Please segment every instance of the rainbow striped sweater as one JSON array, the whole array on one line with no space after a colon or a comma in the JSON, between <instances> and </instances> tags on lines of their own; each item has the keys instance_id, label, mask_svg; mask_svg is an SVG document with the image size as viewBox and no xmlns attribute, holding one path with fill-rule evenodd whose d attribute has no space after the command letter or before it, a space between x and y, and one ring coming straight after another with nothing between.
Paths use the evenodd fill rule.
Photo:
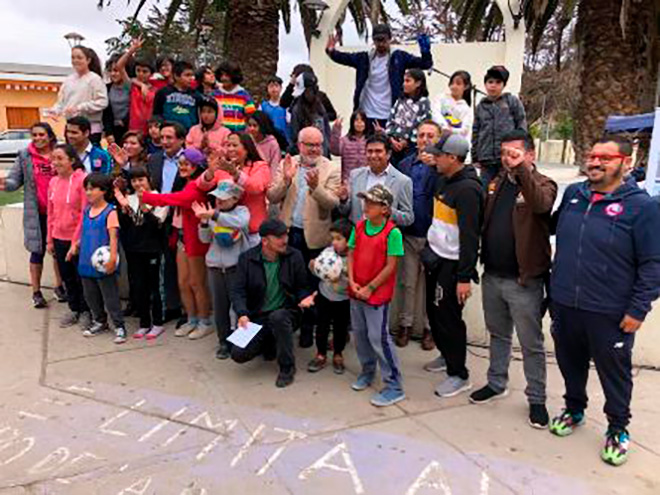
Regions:
<instances>
[{"instance_id":1,"label":"rainbow striped sweater","mask_svg":"<svg viewBox=\"0 0 660 495\"><path fill-rule=\"evenodd\" d=\"M212 94L217 101L223 112L223 125L232 131L241 131L245 130L247 117L255 112L256 108L251 96L242 86L238 85L229 92L221 88L221 87Z\"/></svg>"}]
</instances>

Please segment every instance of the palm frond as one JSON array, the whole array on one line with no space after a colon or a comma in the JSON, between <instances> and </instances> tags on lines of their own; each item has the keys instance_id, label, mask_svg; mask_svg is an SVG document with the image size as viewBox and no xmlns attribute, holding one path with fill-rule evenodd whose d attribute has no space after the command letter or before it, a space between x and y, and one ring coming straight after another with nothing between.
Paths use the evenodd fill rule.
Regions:
<instances>
[{"instance_id":1,"label":"palm frond","mask_svg":"<svg viewBox=\"0 0 660 495\"><path fill-rule=\"evenodd\" d=\"M165 21L164 30L167 31L179 10L182 6L184 0L172 0L168 8Z\"/></svg>"}]
</instances>

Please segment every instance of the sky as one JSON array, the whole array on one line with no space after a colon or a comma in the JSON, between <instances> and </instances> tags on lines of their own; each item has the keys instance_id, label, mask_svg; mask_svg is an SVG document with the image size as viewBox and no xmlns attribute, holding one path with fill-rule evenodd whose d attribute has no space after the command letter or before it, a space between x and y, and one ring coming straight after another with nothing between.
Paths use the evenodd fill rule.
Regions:
<instances>
[{"instance_id":1,"label":"sky","mask_svg":"<svg viewBox=\"0 0 660 495\"><path fill-rule=\"evenodd\" d=\"M96 50L104 61L106 57L105 39L118 35L120 31L115 19L128 17L134 10L135 0L128 7L126 0L113 0L111 4L102 10L97 10L97 0L0 0L0 62L7 62L67 66L71 63L68 44L63 37L67 32L77 32L85 37L84 44ZM308 57L298 13L293 12L292 31L289 35L285 34L282 24L280 24L280 57L278 73L286 81L294 64L306 61ZM358 39L354 27L348 25L353 22L348 20L345 27L345 41L357 43ZM161 4L166 5L168 0L161 0Z\"/></svg>"}]
</instances>

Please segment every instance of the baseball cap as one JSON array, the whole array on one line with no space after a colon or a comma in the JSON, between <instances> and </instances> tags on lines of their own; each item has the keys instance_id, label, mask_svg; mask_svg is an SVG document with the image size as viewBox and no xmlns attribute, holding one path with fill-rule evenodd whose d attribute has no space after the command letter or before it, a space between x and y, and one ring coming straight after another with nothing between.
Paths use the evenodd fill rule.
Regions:
<instances>
[{"instance_id":1,"label":"baseball cap","mask_svg":"<svg viewBox=\"0 0 660 495\"><path fill-rule=\"evenodd\" d=\"M296 79L296 82L292 93L294 98L301 96L304 92L306 88L312 87L318 84L318 81L316 77L313 73L306 71L300 74Z\"/></svg>"},{"instance_id":2,"label":"baseball cap","mask_svg":"<svg viewBox=\"0 0 660 495\"><path fill-rule=\"evenodd\" d=\"M274 218L270 218L263 221L259 229L259 233L261 237L274 236L279 237L286 234L288 229L285 223L278 219Z\"/></svg>"},{"instance_id":3,"label":"baseball cap","mask_svg":"<svg viewBox=\"0 0 660 495\"><path fill-rule=\"evenodd\" d=\"M183 151L182 156L188 161L194 165L198 167L204 163L205 159L204 154L200 151L194 148L188 148Z\"/></svg>"},{"instance_id":4,"label":"baseball cap","mask_svg":"<svg viewBox=\"0 0 660 495\"><path fill-rule=\"evenodd\" d=\"M243 193L243 188L231 180L223 180L218 182L217 186L214 190L209 193L210 194L221 200L225 200L237 198L241 197Z\"/></svg>"},{"instance_id":5,"label":"baseball cap","mask_svg":"<svg viewBox=\"0 0 660 495\"><path fill-rule=\"evenodd\" d=\"M373 27L372 35L372 39L385 37L391 39L392 36L390 28L387 24L378 24Z\"/></svg>"},{"instance_id":6,"label":"baseball cap","mask_svg":"<svg viewBox=\"0 0 660 495\"><path fill-rule=\"evenodd\" d=\"M501 81L506 85L508 81L510 75L508 70L504 66L500 65L496 65L488 69L484 78L484 82L488 81L489 79L493 79Z\"/></svg>"},{"instance_id":7,"label":"baseball cap","mask_svg":"<svg viewBox=\"0 0 660 495\"><path fill-rule=\"evenodd\" d=\"M435 155L448 154L464 158L466 157L470 149L470 144L463 136L453 134L440 142L426 147L425 151L431 154Z\"/></svg>"},{"instance_id":8,"label":"baseball cap","mask_svg":"<svg viewBox=\"0 0 660 495\"><path fill-rule=\"evenodd\" d=\"M385 186L381 184L377 184L372 187L366 192L361 192L357 194L357 197L374 203L379 203L384 205L388 207L392 206L394 199L392 194L390 190Z\"/></svg>"}]
</instances>

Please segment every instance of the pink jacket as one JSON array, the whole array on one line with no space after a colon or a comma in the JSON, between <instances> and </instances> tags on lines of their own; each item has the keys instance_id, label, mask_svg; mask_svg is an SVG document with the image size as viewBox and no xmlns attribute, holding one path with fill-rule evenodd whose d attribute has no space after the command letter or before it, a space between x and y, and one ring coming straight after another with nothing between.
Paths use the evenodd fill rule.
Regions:
<instances>
[{"instance_id":1,"label":"pink jacket","mask_svg":"<svg viewBox=\"0 0 660 495\"><path fill-rule=\"evenodd\" d=\"M220 117L211 129L205 132L202 128L202 124L198 124L190 128L186 140L186 147L192 147L206 153L204 149L206 143L203 142L205 134L207 135L207 145L210 151L223 152L227 138L231 132L230 130L223 126Z\"/></svg>"},{"instance_id":2,"label":"pink jacket","mask_svg":"<svg viewBox=\"0 0 660 495\"><path fill-rule=\"evenodd\" d=\"M341 130L333 127L331 135L330 150L333 155L341 156L341 170L342 182L348 182L350 174L352 170L366 165L366 137L352 139L347 135L341 137Z\"/></svg>"},{"instance_id":3,"label":"pink jacket","mask_svg":"<svg viewBox=\"0 0 660 495\"><path fill-rule=\"evenodd\" d=\"M85 170L76 170L67 178L56 176L51 179L48 190L47 217L47 241L50 245L54 239L66 241L75 241L79 239L82 226L83 211L87 203L83 182L86 175Z\"/></svg>"},{"instance_id":4,"label":"pink jacket","mask_svg":"<svg viewBox=\"0 0 660 495\"><path fill-rule=\"evenodd\" d=\"M263 160L269 164L272 177L276 172L279 164L282 158L281 150L276 138L272 135L266 137L264 140L256 144L257 149Z\"/></svg>"},{"instance_id":5,"label":"pink jacket","mask_svg":"<svg viewBox=\"0 0 660 495\"><path fill-rule=\"evenodd\" d=\"M250 212L249 233L252 234L257 233L261 224L268 216L266 198L266 194L270 184L271 176L270 168L267 163L263 161L248 164L242 168L238 182L244 189L244 193L239 204L246 206ZM202 174L197 180L197 186L203 191L209 191L215 187L219 180L226 179L226 172L222 171L217 171L212 181L205 181L205 174Z\"/></svg>"}]
</instances>

